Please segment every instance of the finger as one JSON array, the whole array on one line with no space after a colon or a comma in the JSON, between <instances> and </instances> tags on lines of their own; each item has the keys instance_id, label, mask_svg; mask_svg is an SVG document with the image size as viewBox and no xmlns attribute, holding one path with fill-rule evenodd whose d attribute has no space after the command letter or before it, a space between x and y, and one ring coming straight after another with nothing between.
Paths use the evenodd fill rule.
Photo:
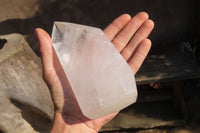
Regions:
<instances>
[{"instance_id":1,"label":"finger","mask_svg":"<svg viewBox=\"0 0 200 133\"><path fill-rule=\"evenodd\" d=\"M108 38L112 41L113 39L118 33L122 28L123 30L123 28L131 19L130 15L126 14L122 15L114 20L105 30L104 28L104 32Z\"/></svg>"},{"instance_id":2,"label":"finger","mask_svg":"<svg viewBox=\"0 0 200 133\"><path fill-rule=\"evenodd\" d=\"M131 20L125 27L112 41L112 42L119 52L121 52L127 44L138 29L145 21L146 20L148 19L148 14L144 12L140 12L142 13L138 13L135 17L134 16Z\"/></svg>"},{"instance_id":3,"label":"finger","mask_svg":"<svg viewBox=\"0 0 200 133\"><path fill-rule=\"evenodd\" d=\"M142 64L148 53L151 47L151 41L148 39L144 39L138 46L135 51L134 55L132 57L129 61L128 63L129 65L132 69L135 74L136 74L136 73Z\"/></svg>"},{"instance_id":4,"label":"finger","mask_svg":"<svg viewBox=\"0 0 200 133\"><path fill-rule=\"evenodd\" d=\"M35 33L38 39L39 43L39 45L41 56L43 68L43 71L45 71L45 73L49 71L52 71L47 69L52 69L53 67L53 48L51 44L51 40L49 34L45 31L43 29L37 28L36 30L35 28Z\"/></svg>"},{"instance_id":5,"label":"finger","mask_svg":"<svg viewBox=\"0 0 200 133\"><path fill-rule=\"evenodd\" d=\"M122 50L121 54L124 58L127 62L128 61L134 52L136 48L139 45L142 40L147 38L150 33L153 29L154 25L154 22L151 20L146 20L138 30L132 39L126 47Z\"/></svg>"}]
</instances>

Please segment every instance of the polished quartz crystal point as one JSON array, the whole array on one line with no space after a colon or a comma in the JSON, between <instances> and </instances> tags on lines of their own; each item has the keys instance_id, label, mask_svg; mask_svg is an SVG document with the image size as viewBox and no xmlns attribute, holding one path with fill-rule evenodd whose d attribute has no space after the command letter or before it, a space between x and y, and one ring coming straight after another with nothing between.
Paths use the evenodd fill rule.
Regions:
<instances>
[{"instance_id":1,"label":"polished quartz crystal point","mask_svg":"<svg viewBox=\"0 0 200 133\"><path fill-rule=\"evenodd\" d=\"M135 102L137 98L137 90L134 75L132 70L127 63L102 31L98 28L91 27L87 26L64 22L55 22L54 25L52 35L52 43L67 78L72 88L74 94L83 114L88 118L92 119L110 114L121 110L122 109Z\"/></svg>"}]
</instances>

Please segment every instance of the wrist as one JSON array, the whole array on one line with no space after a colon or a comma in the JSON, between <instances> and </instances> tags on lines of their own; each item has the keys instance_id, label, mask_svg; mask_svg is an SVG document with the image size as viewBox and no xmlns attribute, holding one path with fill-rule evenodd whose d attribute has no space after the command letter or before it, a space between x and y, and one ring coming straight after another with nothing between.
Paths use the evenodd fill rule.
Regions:
<instances>
[{"instance_id":1,"label":"wrist","mask_svg":"<svg viewBox=\"0 0 200 133\"><path fill-rule=\"evenodd\" d=\"M59 112L55 112L53 124L51 131L51 133L96 133L99 131L94 131L96 130L90 128L85 124L81 122L79 122L72 124L68 124L65 120L62 115L63 114Z\"/></svg>"}]
</instances>

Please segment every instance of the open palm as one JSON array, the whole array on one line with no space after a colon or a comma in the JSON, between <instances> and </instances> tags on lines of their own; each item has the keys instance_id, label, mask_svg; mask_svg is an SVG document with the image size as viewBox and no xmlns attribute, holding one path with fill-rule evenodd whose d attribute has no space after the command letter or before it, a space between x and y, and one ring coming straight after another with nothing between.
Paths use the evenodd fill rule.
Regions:
<instances>
[{"instance_id":1,"label":"open palm","mask_svg":"<svg viewBox=\"0 0 200 133\"><path fill-rule=\"evenodd\" d=\"M52 132L58 132L59 128L67 131L69 128L73 129L73 132L88 132L86 133L94 132L98 132L103 125L117 115L118 112L99 118L91 120L85 117L81 112L77 102L71 89L67 79L59 62L52 45L50 37L44 30L37 28L35 31L39 41L40 47L41 56L43 67L43 77L49 88L54 102L55 108L54 124L53 127ZM121 54L135 73L137 72L149 51L151 46L151 41L147 38L154 26L153 21L149 20L147 13L141 12L131 19L129 15L125 14L119 17L112 22L104 31L104 32L111 41L116 48Z\"/></svg>"}]
</instances>

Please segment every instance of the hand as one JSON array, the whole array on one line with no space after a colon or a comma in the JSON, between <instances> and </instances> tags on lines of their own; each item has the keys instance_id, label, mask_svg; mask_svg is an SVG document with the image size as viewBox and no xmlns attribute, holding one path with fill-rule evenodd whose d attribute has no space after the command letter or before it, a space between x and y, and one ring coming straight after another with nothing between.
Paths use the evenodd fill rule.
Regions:
<instances>
[{"instance_id":1,"label":"hand","mask_svg":"<svg viewBox=\"0 0 200 133\"><path fill-rule=\"evenodd\" d=\"M63 72L63 70L59 62L52 45L50 37L44 30L37 28L35 31L36 35L37 35L40 46L41 57L43 66L43 77L49 88L54 102L55 107L55 111L53 127L51 132L74 132L79 133L77 132L95 133L99 131L102 126L116 116L118 112L99 118L91 120L85 117L81 112L77 102L71 89L66 77ZM104 31L104 32L111 41L116 48L121 54L128 63L132 69L135 74L137 72L149 51L151 46L151 41L147 38L154 26L153 20L149 20L147 13L141 12L131 19L129 15L125 14L119 17L112 22Z\"/></svg>"}]
</instances>

